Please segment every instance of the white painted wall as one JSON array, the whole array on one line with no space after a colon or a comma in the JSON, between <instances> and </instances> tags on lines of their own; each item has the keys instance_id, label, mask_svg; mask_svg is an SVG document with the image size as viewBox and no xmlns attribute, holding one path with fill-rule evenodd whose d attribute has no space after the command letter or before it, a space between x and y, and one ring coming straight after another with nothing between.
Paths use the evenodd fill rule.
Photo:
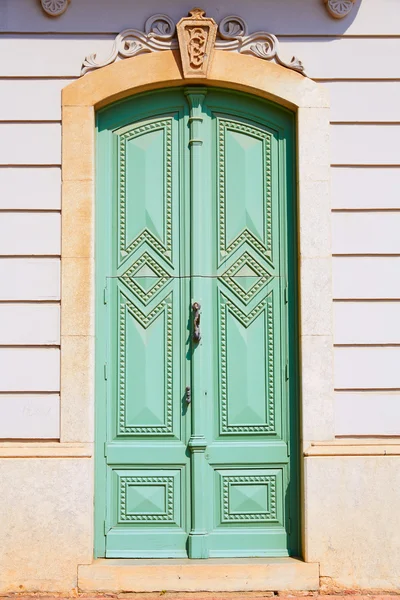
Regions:
<instances>
[{"instance_id":1,"label":"white painted wall","mask_svg":"<svg viewBox=\"0 0 400 600\"><path fill-rule=\"evenodd\" d=\"M332 215L336 412L336 434L343 436L400 435L400 381L399 377L400 341L400 76L398 61L400 50L400 12L397 0L366 0L357 3L350 16L342 21L330 18L321 0L246 0L205 0L201 5L218 21L229 13L245 16L251 32L264 29L278 35L285 56L297 55L304 63L309 75L328 88L331 96L332 146ZM134 2L123 0L111 4L111 0L73 0L64 16L52 20L43 14L39 2L32 0L1 0L0 5L0 285L0 437L57 438L59 434L59 285L61 157L60 91L69 81L79 76L82 60L88 53L97 52L99 58L109 54L115 34L128 27L143 29L144 22L153 13L164 12L177 20L193 6L182 0Z\"/></svg>"}]
</instances>

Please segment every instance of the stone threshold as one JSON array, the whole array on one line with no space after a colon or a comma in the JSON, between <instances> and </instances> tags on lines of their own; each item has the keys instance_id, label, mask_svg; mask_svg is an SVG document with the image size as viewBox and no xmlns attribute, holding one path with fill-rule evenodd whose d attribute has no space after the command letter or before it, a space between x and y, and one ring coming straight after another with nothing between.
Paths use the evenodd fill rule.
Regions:
<instances>
[{"instance_id":1,"label":"stone threshold","mask_svg":"<svg viewBox=\"0 0 400 600\"><path fill-rule=\"evenodd\" d=\"M79 565L78 570L78 588L80 592L105 592L109 593L136 592L197 592L286 591L314 591L319 589L319 563L305 563L297 558L284 558L256 558L195 560L191 559L98 559L89 565Z\"/></svg>"}]
</instances>

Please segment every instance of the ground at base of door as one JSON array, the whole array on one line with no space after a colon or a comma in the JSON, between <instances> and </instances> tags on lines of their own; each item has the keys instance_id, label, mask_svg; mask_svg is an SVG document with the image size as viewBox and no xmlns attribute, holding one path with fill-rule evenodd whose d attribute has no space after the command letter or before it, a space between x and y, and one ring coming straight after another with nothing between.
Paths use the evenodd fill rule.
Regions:
<instances>
[{"instance_id":1,"label":"ground at base of door","mask_svg":"<svg viewBox=\"0 0 400 600\"><path fill-rule=\"evenodd\" d=\"M340 594L327 594L316 592L235 592L228 593L198 592L171 592L139 593L103 594L84 594L73 590L70 595L62 594L26 594L22 593L8 594L0 594L1 600L71 600L71 598L75 598L83 600L126 600L130 599L135 600L263 600L266 598L276 597L282 600L287 600L298 597L311 597L316 600L349 600L349 596L353 600L399 600L400 592L396 593L383 593L378 591L342 590Z\"/></svg>"}]
</instances>

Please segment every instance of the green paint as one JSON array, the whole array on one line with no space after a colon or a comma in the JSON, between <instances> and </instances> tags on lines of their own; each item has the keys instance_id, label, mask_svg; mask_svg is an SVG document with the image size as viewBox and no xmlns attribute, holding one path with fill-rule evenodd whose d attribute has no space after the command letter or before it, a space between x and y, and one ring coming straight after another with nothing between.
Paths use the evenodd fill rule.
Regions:
<instances>
[{"instance_id":1,"label":"green paint","mask_svg":"<svg viewBox=\"0 0 400 600\"><path fill-rule=\"evenodd\" d=\"M297 440L298 420L295 205L293 196L294 152L294 121L290 112L244 94L193 87L141 95L100 111L97 118L96 302L96 557L154 557L283 556L298 553L299 511ZM201 305L201 341L197 344L192 339L194 301ZM191 386L191 405L185 403L185 386ZM289 303L285 303L284 286L288 285ZM289 382L285 378L286 363L290 368ZM289 514L292 526L288 534Z\"/></svg>"}]
</instances>

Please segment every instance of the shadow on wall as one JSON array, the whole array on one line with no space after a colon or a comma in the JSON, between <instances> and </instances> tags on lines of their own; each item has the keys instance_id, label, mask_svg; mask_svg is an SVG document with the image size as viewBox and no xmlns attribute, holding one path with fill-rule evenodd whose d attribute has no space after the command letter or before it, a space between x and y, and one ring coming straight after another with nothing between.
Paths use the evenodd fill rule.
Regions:
<instances>
[{"instance_id":1,"label":"shadow on wall","mask_svg":"<svg viewBox=\"0 0 400 600\"><path fill-rule=\"evenodd\" d=\"M0 31L5 32L38 33L46 32L59 33L86 33L89 38L94 34L114 35L127 28L143 29L144 23L149 16L161 12L167 14L176 22L197 4L217 21L229 15L239 15L246 19L250 32L267 31L279 36L313 35L338 36L345 34L356 18L362 3L373 3L373 0L356 0L350 14L342 19L334 19L328 12L323 0L256 0L211 0L201 0L197 2L190 0L138 0L134 3L130 0L118 0L117 8L112 0L82 0L71 2L67 10L62 16L54 18L48 17L42 10L39 2L31 0L7 0L0 5Z\"/></svg>"}]
</instances>

